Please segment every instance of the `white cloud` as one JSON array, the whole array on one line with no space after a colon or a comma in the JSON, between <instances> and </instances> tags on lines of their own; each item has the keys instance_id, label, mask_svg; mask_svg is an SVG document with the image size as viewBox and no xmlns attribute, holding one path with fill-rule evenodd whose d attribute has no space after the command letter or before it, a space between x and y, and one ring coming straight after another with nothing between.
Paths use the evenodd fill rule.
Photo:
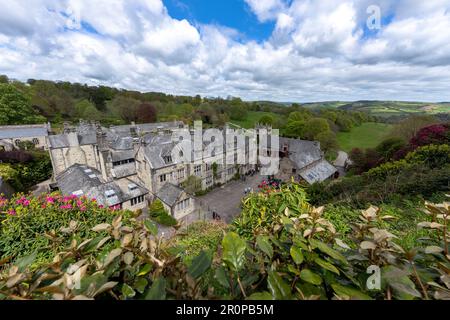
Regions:
<instances>
[{"instance_id":1,"label":"white cloud","mask_svg":"<svg viewBox=\"0 0 450 320\"><path fill-rule=\"evenodd\" d=\"M373 0L294 0L290 2L279 0L245 0L260 22L275 21L275 28L271 38L262 42L242 41L238 31L230 29L225 26L193 24L170 17L161 0L102 0L94 2L85 0L31 0L26 2L17 0L0 0L3 9L0 13L0 73L24 80L31 78L75 81L110 85L146 91L161 91L176 94L219 96L237 95L247 99L264 99L284 101L345 100L367 99L450 100L450 8L450 0L378 0L384 18L382 30L371 32L364 29L367 16L366 10Z\"/></svg>"}]
</instances>

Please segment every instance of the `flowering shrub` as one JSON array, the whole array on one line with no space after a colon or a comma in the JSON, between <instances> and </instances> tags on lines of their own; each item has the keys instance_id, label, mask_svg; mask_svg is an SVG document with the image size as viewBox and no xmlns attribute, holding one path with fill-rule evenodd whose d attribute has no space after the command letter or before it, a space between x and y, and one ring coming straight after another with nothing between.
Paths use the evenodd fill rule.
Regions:
<instances>
[{"instance_id":1,"label":"flowering shrub","mask_svg":"<svg viewBox=\"0 0 450 320\"><path fill-rule=\"evenodd\" d=\"M416 135L410 142L411 146L414 148L419 148L417 147L433 144L450 144L450 124L437 124L439 125L434 125L426 127L420 130Z\"/></svg>"},{"instance_id":2,"label":"flowering shrub","mask_svg":"<svg viewBox=\"0 0 450 320\"><path fill-rule=\"evenodd\" d=\"M49 242L49 235L59 232L67 232L67 227L74 221L79 221L78 226L71 225L77 230L77 234L81 237L88 237L92 234L90 229L97 224L111 222L116 215L113 209L105 209L98 205L95 199L88 199L87 197L63 196L57 193L35 197L19 194L8 200L3 197L0 198L0 259L7 258L13 260L38 250L37 263L46 262L55 252L70 243L72 237L67 234L63 241L57 244ZM128 217L132 213L121 213Z\"/></svg>"},{"instance_id":3,"label":"flowering shrub","mask_svg":"<svg viewBox=\"0 0 450 320\"><path fill-rule=\"evenodd\" d=\"M259 192L267 194L269 194L275 191L281 187L282 182L281 180L271 179L269 180L265 180L261 182L258 186Z\"/></svg>"}]
</instances>

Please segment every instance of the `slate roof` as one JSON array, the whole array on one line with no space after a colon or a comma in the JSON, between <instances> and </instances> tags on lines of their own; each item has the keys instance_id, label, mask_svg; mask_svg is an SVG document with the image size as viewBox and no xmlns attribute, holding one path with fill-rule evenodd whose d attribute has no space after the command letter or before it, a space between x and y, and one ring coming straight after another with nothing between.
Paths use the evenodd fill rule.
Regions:
<instances>
[{"instance_id":1,"label":"slate roof","mask_svg":"<svg viewBox=\"0 0 450 320\"><path fill-rule=\"evenodd\" d=\"M172 140L172 135L153 135L149 134L144 137L144 140L146 144L144 148L144 153L150 164L153 169L159 169L174 165L174 163L166 163L164 160L164 156L170 156L173 149L176 145Z\"/></svg>"},{"instance_id":2,"label":"slate roof","mask_svg":"<svg viewBox=\"0 0 450 320\"><path fill-rule=\"evenodd\" d=\"M42 125L35 125L13 126L0 126L0 139L14 139L38 137L45 137L49 135L48 128L46 124Z\"/></svg>"},{"instance_id":3,"label":"slate roof","mask_svg":"<svg viewBox=\"0 0 450 320\"><path fill-rule=\"evenodd\" d=\"M130 125L114 126L109 128L114 132L120 135L125 136L131 136L131 131L134 127L137 133L144 134L155 132L159 130L168 130L177 129L181 127L184 127L184 123L180 121L173 122L166 122L156 123L142 124Z\"/></svg>"},{"instance_id":4,"label":"slate roof","mask_svg":"<svg viewBox=\"0 0 450 320\"><path fill-rule=\"evenodd\" d=\"M112 170L112 176L116 179L118 179L131 176L136 174L136 172L137 172L135 163L130 163L128 164L121 165L119 166L115 166Z\"/></svg>"},{"instance_id":5,"label":"slate roof","mask_svg":"<svg viewBox=\"0 0 450 320\"><path fill-rule=\"evenodd\" d=\"M158 198L169 206L172 207L177 203L181 196L184 192L184 190L170 183L166 183L159 191L156 195Z\"/></svg>"},{"instance_id":6,"label":"slate roof","mask_svg":"<svg viewBox=\"0 0 450 320\"><path fill-rule=\"evenodd\" d=\"M115 162L127 160L136 158L135 157L135 153L133 149L129 150L119 151L112 151L111 153L112 161Z\"/></svg>"},{"instance_id":7,"label":"slate roof","mask_svg":"<svg viewBox=\"0 0 450 320\"><path fill-rule=\"evenodd\" d=\"M304 179L310 184L313 184L318 182L322 182L333 176L338 170L327 161L323 159L312 165L308 168L301 171L300 176Z\"/></svg>"},{"instance_id":8,"label":"slate roof","mask_svg":"<svg viewBox=\"0 0 450 320\"><path fill-rule=\"evenodd\" d=\"M288 145L289 152L289 156L290 160L294 162L299 169L305 168L309 165L322 159L322 153L319 142L300 140L296 139L280 138L279 148L283 150L284 145Z\"/></svg>"},{"instance_id":9,"label":"slate roof","mask_svg":"<svg viewBox=\"0 0 450 320\"><path fill-rule=\"evenodd\" d=\"M102 179L101 174L98 170L82 165L77 164L72 166L56 177L58 187L64 195L71 195L80 191L82 191L82 195L86 196L89 198L95 198L99 204L109 207L123 203L137 197L148 194L148 190L129 179L123 179L119 181L110 182L106 182ZM127 187L130 185L136 185L136 190L131 190Z\"/></svg>"}]
</instances>

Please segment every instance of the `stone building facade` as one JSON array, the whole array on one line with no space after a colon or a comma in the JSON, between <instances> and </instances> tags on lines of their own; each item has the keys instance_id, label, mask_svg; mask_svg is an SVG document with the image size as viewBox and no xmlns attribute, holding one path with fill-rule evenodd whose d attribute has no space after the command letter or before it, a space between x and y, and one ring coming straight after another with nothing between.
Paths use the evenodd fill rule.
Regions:
<instances>
[{"instance_id":1,"label":"stone building facade","mask_svg":"<svg viewBox=\"0 0 450 320\"><path fill-rule=\"evenodd\" d=\"M193 212L195 207L195 198L184 191L181 186L189 177L194 176L200 181L202 190L225 184L240 175L244 175L258 169L259 164L249 160L257 157L250 145L258 144L259 136L255 139L247 136L241 141L226 130L216 131L216 136L208 138L202 137L200 150L191 151L191 159L187 162L180 162L173 158L174 154L184 155L185 150L173 140L173 132L182 129L193 139L195 133L181 122L120 126L106 128L94 123L81 122L77 127L66 126L62 134L48 136L48 146L54 170L56 185L65 186L59 188L68 192L102 193L105 188L116 193L119 198L114 205L134 209L144 207L156 198L160 198L168 210L175 218L180 219ZM309 183L325 180L335 173L334 169L324 158L318 143L291 139L281 139L280 146L274 146L269 143L263 151L264 156L282 156L279 176L287 181L294 177L305 180ZM99 181L92 189L87 190L84 184L91 185L86 176L81 175L80 171L94 171ZM127 187L131 185L140 190L139 201L145 196L145 204L139 202L136 208L135 198L129 196ZM68 187L61 177L68 181L81 180L81 186ZM110 206L109 199L107 195L104 204Z\"/></svg>"}]
</instances>

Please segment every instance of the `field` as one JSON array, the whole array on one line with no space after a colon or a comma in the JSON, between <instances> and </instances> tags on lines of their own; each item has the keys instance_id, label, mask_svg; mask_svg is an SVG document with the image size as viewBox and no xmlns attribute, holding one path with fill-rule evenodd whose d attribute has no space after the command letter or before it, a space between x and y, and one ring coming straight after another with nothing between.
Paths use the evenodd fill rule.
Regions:
<instances>
[{"instance_id":1,"label":"field","mask_svg":"<svg viewBox=\"0 0 450 320\"><path fill-rule=\"evenodd\" d=\"M340 132L337 136L340 147L343 151L350 152L354 148L359 148L363 149L372 148L376 147L385 137L391 130L392 126L388 124L376 123L367 123L355 128L350 132Z\"/></svg>"},{"instance_id":2,"label":"field","mask_svg":"<svg viewBox=\"0 0 450 320\"><path fill-rule=\"evenodd\" d=\"M415 102L387 101L358 101L354 102L328 102L308 103L301 106L311 109L331 108L350 111L356 111L365 112L377 117L384 118L397 117L404 118L413 115L427 115L450 114L450 103L437 103Z\"/></svg>"}]
</instances>

